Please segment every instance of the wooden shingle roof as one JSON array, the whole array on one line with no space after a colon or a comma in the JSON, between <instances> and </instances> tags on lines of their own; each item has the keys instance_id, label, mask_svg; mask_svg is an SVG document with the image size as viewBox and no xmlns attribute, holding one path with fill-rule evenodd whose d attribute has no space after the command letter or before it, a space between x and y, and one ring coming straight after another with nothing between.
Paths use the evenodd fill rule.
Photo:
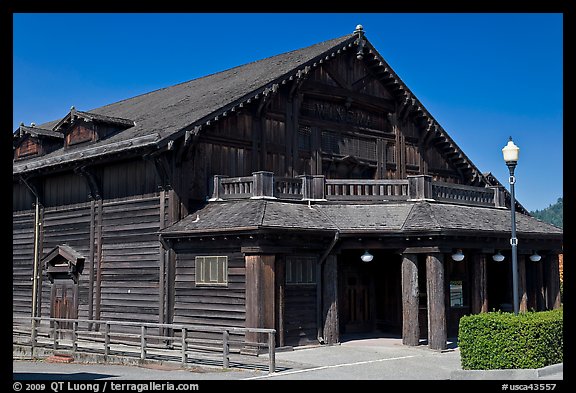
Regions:
<instances>
[{"instance_id":1,"label":"wooden shingle roof","mask_svg":"<svg viewBox=\"0 0 576 393\"><path fill-rule=\"evenodd\" d=\"M471 184L483 185L487 183L483 175L449 136L367 39L358 25L354 33L268 58L124 100L85 112L90 114L133 121L134 125L108 138L66 151L59 149L51 153L13 165L13 173L17 174L80 160L142 148L159 149L170 145L170 141L199 132L205 126L218 121L245 105L277 91L279 86L302 78L324 62L331 61L346 51L354 51L383 85L391 91L402 115L411 114L424 128L424 132L446 155L459 170L467 172ZM63 120L56 120L40 126L50 130Z\"/></svg>"},{"instance_id":2,"label":"wooden shingle roof","mask_svg":"<svg viewBox=\"0 0 576 393\"><path fill-rule=\"evenodd\" d=\"M375 204L315 204L310 206L300 203L269 200L242 200L211 203L160 232L169 237L215 232L223 232L265 229L289 229L338 231L342 233L408 233L416 232L439 233L481 233L489 235L509 235L511 230L510 213L507 209L427 202L428 201ZM516 215L518 235L549 236L561 239L563 234L562 229L524 214Z\"/></svg>"},{"instance_id":3,"label":"wooden shingle roof","mask_svg":"<svg viewBox=\"0 0 576 393\"><path fill-rule=\"evenodd\" d=\"M224 71L144 94L85 112L90 114L122 119L129 119L136 124L108 138L69 152L60 149L30 162L14 164L12 173L20 173L52 165L143 146L157 147L167 144L169 140L184 136L185 132L231 113L237 108L277 89L278 84L294 79L310 71L310 66L315 62L320 62L335 50L351 46L355 39L355 34L326 41L304 48L253 62ZM59 119L38 126L45 129L51 129L63 120Z\"/></svg>"}]
</instances>

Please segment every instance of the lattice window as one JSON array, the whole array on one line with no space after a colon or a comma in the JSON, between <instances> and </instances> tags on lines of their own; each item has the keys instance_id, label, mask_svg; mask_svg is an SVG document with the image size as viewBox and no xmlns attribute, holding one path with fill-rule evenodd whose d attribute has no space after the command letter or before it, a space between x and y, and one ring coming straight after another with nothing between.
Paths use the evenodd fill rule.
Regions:
<instances>
[{"instance_id":1,"label":"lattice window","mask_svg":"<svg viewBox=\"0 0 576 393\"><path fill-rule=\"evenodd\" d=\"M197 256L195 259L195 266L196 286L228 286L228 256Z\"/></svg>"},{"instance_id":2,"label":"lattice window","mask_svg":"<svg viewBox=\"0 0 576 393\"><path fill-rule=\"evenodd\" d=\"M316 258L312 257L297 257L294 256L286 258L286 284L316 284L317 280L316 275Z\"/></svg>"},{"instance_id":3,"label":"lattice window","mask_svg":"<svg viewBox=\"0 0 576 393\"><path fill-rule=\"evenodd\" d=\"M323 131L321 138L321 147L324 152L337 155L348 156L348 155L363 159L376 161L377 157L375 140L361 139L356 137L348 136L329 131Z\"/></svg>"},{"instance_id":4,"label":"lattice window","mask_svg":"<svg viewBox=\"0 0 576 393\"><path fill-rule=\"evenodd\" d=\"M298 131L298 145L300 150L309 151L310 151L311 147L311 128L306 126L301 126Z\"/></svg>"}]
</instances>

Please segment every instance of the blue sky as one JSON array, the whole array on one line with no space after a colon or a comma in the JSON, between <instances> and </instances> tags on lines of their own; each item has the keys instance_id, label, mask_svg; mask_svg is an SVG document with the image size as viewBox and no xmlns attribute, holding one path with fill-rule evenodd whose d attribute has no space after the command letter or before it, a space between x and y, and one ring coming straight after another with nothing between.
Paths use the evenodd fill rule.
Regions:
<instances>
[{"instance_id":1,"label":"blue sky","mask_svg":"<svg viewBox=\"0 0 576 393\"><path fill-rule=\"evenodd\" d=\"M491 172L504 184L508 184L508 172L500 152L511 135L520 149L520 157L516 172L516 197L528 210L545 209L563 195L563 15L559 13L406 13L293 13L220 14L200 13L179 14L43 13L15 13L13 17L13 131L21 122L38 124L63 117L72 105L81 110L88 110L140 94L193 79L267 57L352 33L357 24L363 24L368 39L458 145L482 172Z\"/></svg>"}]
</instances>

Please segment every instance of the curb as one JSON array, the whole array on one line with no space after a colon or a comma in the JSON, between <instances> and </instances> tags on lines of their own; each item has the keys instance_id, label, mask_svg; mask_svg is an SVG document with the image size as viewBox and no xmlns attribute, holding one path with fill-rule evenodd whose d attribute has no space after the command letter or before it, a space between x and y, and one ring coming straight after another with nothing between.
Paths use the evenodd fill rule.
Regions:
<instances>
[{"instance_id":1,"label":"curb","mask_svg":"<svg viewBox=\"0 0 576 393\"><path fill-rule=\"evenodd\" d=\"M493 380L522 380L539 379L539 378L556 374L563 374L563 363L560 363L536 369L512 369L490 370L456 370L451 372L450 379L453 380L484 380L488 379Z\"/></svg>"}]
</instances>

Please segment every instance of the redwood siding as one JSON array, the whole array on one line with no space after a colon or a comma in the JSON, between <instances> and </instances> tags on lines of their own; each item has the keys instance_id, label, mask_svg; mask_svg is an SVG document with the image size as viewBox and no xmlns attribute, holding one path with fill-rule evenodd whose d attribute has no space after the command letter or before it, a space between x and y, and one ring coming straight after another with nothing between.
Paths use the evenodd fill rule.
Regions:
<instances>
[{"instance_id":1,"label":"redwood siding","mask_svg":"<svg viewBox=\"0 0 576 393\"><path fill-rule=\"evenodd\" d=\"M157 233L160 228L160 199L157 193L139 198L119 201L104 201L102 227L101 298L100 319L131 321L159 322L159 273L160 261L158 237Z\"/></svg>"},{"instance_id":2,"label":"redwood siding","mask_svg":"<svg viewBox=\"0 0 576 393\"><path fill-rule=\"evenodd\" d=\"M24 184L16 182L13 182L13 187L12 208L14 212L19 211L25 211L33 209L33 203L35 202L35 198L28 188Z\"/></svg>"},{"instance_id":3,"label":"redwood siding","mask_svg":"<svg viewBox=\"0 0 576 393\"><path fill-rule=\"evenodd\" d=\"M12 284L13 304L13 315L24 316L31 316L32 310L33 265L34 255L34 210L29 210L13 215L13 235L12 239L13 245L13 263L12 268L13 280Z\"/></svg>"},{"instance_id":4,"label":"redwood siding","mask_svg":"<svg viewBox=\"0 0 576 393\"><path fill-rule=\"evenodd\" d=\"M185 323L197 325L244 327L246 318L245 301L245 266L244 255L239 252L228 252L222 251L221 245L213 245L211 249L195 250L185 250L177 252L176 263L174 323ZM203 287L195 287L195 257L200 255L228 256L228 287Z\"/></svg>"},{"instance_id":5,"label":"redwood siding","mask_svg":"<svg viewBox=\"0 0 576 393\"><path fill-rule=\"evenodd\" d=\"M16 159L34 155L38 154L40 151L40 143L37 139L29 137L29 138L24 140L15 150L15 157Z\"/></svg>"},{"instance_id":6,"label":"redwood siding","mask_svg":"<svg viewBox=\"0 0 576 393\"><path fill-rule=\"evenodd\" d=\"M78 318L84 319L88 319L88 302L89 280L88 268L90 245L90 221L91 219L89 202L84 204L72 205L56 208L45 208L42 225L43 229L42 241L42 258L55 247L64 244L68 245L85 257L85 264L83 272L78 276ZM45 317L50 317L51 291L52 285L48 279L43 265L42 266L43 273L42 280L42 300L41 315Z\"/></svg>"},{"instance_id":7,"label":"redwood siding","mask_svg":"<svg viewBox=\"0 0 576 393\"><path fill-rule=\"evenodd\" d=\"M317 329L316 284L302 284L292 285L288 284L285 288L285 305L284 326L286 345L304 345L312 343L317 343Z\"/></svg>"}]
</instances>

